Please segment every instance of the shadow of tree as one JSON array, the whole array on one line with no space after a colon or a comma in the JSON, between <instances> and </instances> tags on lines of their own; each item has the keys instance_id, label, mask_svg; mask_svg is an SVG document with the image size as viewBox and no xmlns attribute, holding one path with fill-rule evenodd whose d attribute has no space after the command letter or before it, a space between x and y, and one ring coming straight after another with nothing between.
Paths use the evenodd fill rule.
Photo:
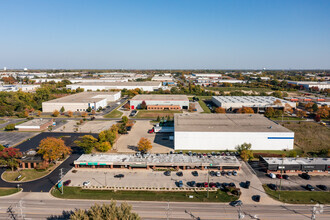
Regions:
<instances>
[{"instance_id":1,"label":"shadow of tree","mask_svg":"<svg viewBox=\"0 0 330 220\"><path fill-rule=\"evenodd\" d=\"M46 219L48 220L63 220L70 219L70 215L74 212L72 211L63 211L61 215L51 215L51 216Z\"/></svg>"}]
</instances>

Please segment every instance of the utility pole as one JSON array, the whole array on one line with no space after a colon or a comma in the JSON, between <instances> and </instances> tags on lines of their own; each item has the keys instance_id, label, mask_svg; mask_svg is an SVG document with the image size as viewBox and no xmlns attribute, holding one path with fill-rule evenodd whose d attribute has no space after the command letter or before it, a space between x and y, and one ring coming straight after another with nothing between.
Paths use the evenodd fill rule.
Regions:
<instances>
[{"instance_id":1,"label":"utility pole","mask_svg":"<svg viewBox=\"0 0 330 220\"><path fill-rule=\"evenodd\" d=\"M279 197L278 195L280 201L280 195L281 187L282 177L283 167L284 169L283 165L284 161L284 157L282 155L282 159L281 172L280 184L279 191Z\"/></svg>"},{"instance_id":2,"label":"utility pole","mask_svg":"<svg viewBox=\"0 0 330 220\"><path fill-rule=\"evenodd\" d=\"M108 173L104 172L105 176L105 188L107 185L106 174Z\"/></svg>"},{"instance_id":3,"label":"utility pole","mask_svg":"<svg viewBox=\"0 0 330 220\"><path fill-rule=\"evenodd\" d=\"M313 206L311 218L311 220L315 220L316 218L316 214L320 214L323 213L323 209L324 205L316 204L317 205Z\"/></svg>"},{"instance_id":4,"label":"utility pole","mask_svg":"<svg viewBox=\"0 0 330 220\"><path fill-rule=\"evenodd\" d=\"M209 198L209 167L207 167L207 173L208 181L207 194L207 198ZM212 164L209 165L212 166Z\"/></svg>"},{"instance_id":5,"label":"utility pole","mask_svg":"<svg viewBox=\"0 0 330 220\"><path fill-rule=\"evenodd\" d=\"M60 168L60 181L58 182L61 182L64 176L63 169L64 168ZM62 185L61 189L62 187L61 194L65 193L64 192L63 181L61 185Z\"/></svg>"},{"instance_id":6,"label":"utility pole","mask_svg":"<svg viewBox=\"0 0 330 220\"><path fill-rule=\"evenodd\" d=\"M166 211L166 219L169 220L170 218L170 211L171 211L170 207L170 203L168 200L167 204L167 208L165 209Z\"/></svg>"},{"instance_id":7,"label":"utility pole","mask_svg":"<svg viewBox=\"0 0 330 220\"><path fill-rule=\"evenodd\" d=\"M25 218L24 214L23 213L23 207L24 209L23 205L23 201L21 199L18 204L18 206L17 206L20 211L20 218L24 220Z\"/></svg>"},{"instance_id":8,"label":"utility pole","mask_svg":"<svg viewBox=\"0 0 330 220\"><path fill-rule=\"evenodd\" d=\"M238 219L244 219L245 216L241 209L241 206L239 206L238 215Z\"/></svg>"}]
</instances>

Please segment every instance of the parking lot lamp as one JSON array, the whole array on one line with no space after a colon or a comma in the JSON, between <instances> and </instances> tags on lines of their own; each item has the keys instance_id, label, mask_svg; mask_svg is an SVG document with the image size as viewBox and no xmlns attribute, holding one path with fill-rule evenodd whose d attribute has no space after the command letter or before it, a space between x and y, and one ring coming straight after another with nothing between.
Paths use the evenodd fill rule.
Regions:
<instances>
[{"instance_id":1,"label":"parking lot lamp","mask_svg":"<svg viewBox=\"0 0 330 220\"><path fill-rule=\"evenodd\" d=\"M207 167L208 183L207 192L207 198L209 198L209 167ZM212 164L209 164L209 166L212 166Z\"/></svg>"}]
</instances>

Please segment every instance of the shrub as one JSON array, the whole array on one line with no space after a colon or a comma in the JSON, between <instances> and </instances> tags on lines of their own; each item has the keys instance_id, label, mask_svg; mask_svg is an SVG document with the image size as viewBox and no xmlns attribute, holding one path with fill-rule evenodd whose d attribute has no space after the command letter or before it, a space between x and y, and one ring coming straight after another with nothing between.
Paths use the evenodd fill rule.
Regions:
<instances>
[{"instance_id":1,"label":"shrub","mask_svg":"<svg viewBox=\"0 0 330 220\"><path fill-rule=\"evenodd\" d=\"M11 131L15 130L15 124L8 124L7 126L6 124L5 130L7 131Z\"/></svg>"}]
</instances>

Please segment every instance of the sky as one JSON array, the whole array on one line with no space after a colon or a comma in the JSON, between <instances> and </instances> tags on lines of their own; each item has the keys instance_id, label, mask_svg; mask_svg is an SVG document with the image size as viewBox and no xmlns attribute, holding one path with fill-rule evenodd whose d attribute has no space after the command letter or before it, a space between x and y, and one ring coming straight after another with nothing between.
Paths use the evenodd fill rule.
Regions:
<instances>
[{"instance_id":1,"label":"sky","mask_svg":"<svg viewBox=\"0 0 330 220\"><path fill-rule=\"evenodd\" d=\"M52 0L0 0L0 68L57 69L63 68L68 69L263 69L330 69L330 0L158 0Z\"/></svg>"}]
</instances>

